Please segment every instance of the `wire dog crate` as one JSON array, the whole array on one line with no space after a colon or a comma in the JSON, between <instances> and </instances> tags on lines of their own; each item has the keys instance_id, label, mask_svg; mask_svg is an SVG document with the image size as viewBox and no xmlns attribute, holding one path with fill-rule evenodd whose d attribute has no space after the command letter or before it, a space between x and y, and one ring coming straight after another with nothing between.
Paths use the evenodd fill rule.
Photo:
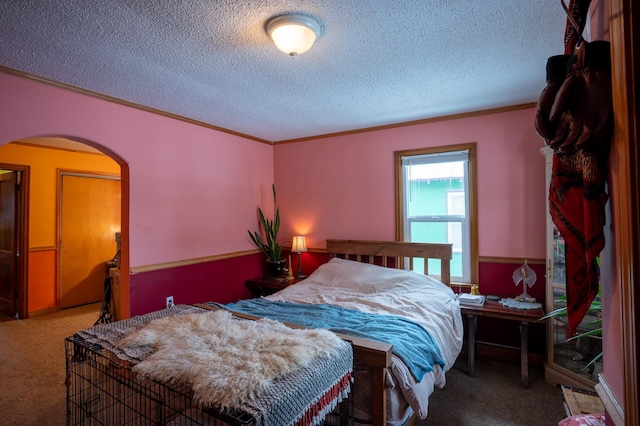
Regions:
<instances>
[{"instance_id":1,"label":"wire dog crate","mask_svg":"<svg viewBox=\"0 0 640 426\"><path fill-rule=\"evenodd\" d=\"M112 353L98 345L89 343L77 336L65 338L67 402L67 426L120 425L161 425L176 426L199 425L223 426L256 425L256 421L252 415L241 412L220 412L214 409L202 409L193 403L193 393L187 384L173 384L169 385L149 380L139 380L131 370L132 366L129 362L121 360ZM346 398L325 420L324 425L345 425L351 422L353 409L352 398Z\"/></svg>"},{"instance_id":2,"label":"wire dog crate","mask_svg":"<svg viewBox=\"0 0 640 426\"><path fill-rule=\"evenodd\" d=\"M220 413L213 411L204 411L192 404L192 393L189 386L180 384L169 386L158 382L138 380L131 371L131 364L121 360L99 346L90 344L77 337L70 337L65 340L67 379L67 425L169 425L173 426L192 425L255 425L254 419L246 414Z\"/></svg>"}]
</instances>

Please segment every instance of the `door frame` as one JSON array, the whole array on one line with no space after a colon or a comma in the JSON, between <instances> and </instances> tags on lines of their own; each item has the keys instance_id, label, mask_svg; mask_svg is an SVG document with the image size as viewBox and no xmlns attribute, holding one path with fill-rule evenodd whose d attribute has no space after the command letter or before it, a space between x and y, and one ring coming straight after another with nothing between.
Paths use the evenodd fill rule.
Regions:
<instances>
[{"instance_id":1,"label":"door frame","mask_svg":"<svg viewBox=\"0 0 640 426\"><path fill-rule=\"evenodd\" d=\"M16 201L19 212L17 219L16 232L17 249L18 257L17 267L18 283L17 281L18 294L17 309L19 318L24 319L28 318L28 289L29 253L29 209L30 205L29 201L30 183L30 166L4 163L0 163L0 169L10 170L18 172L20 189Z\"/></svg>"},{"instance_id":2,"label":"door frame","mask_svg":"<svg viewBox=\"0 0 640 426\"><path fill-rule=\"evenodd\" d=\"M616 271L621 299L620 311L622 323L622 337L624 390L623 403L625 425L640 425L640 339L638 335L638 327L640 323L640 292L636 287L640 281L640 269L637 263L640 256L640 230L638 224L640 217L640 206L638 200L640 193L638 168L640 164L640 155L637 144L640 135L637 124L640 119L640 111L637 105L638 85L640 78L640 54L637 48L640 38L640 13L637 9L634 15L632 4L636 0L610 0L609 4L611 44L611 68L613 91L614 128L613 149L617 155L617 171L614 175L615 183L615 192L611 194L616 203L613 209L614 237L614 244L616 255Z\"/></svg>"}]
</instances>

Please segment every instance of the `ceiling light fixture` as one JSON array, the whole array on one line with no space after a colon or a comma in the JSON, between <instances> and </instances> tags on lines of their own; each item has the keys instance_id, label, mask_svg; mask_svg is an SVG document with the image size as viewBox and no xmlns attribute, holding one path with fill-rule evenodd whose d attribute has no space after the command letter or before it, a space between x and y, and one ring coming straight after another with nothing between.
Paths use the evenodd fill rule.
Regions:
<instances>
[{"instance_id":1,"label":"ceiling light fixture","mask_svg":"<svg viewBox=\"0 0 640 426\"><path fill-rule=\"evenodd\" d=\"M277 16L269 20L267 24L267 32L279 49L284 52L293 57L309 50L315 41L321 35L321 28L319 23L314 19L308 16L299 14L291 14Z\"/></svg>"}]
</instances>

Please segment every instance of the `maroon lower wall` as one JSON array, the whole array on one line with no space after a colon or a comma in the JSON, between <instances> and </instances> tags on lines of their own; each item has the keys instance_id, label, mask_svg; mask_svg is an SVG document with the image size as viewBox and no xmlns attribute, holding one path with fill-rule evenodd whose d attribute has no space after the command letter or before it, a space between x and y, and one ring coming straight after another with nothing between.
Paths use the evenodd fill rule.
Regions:
<instances>
[{"instance_id":1,"label":"maroon lower wall","mask_svg":"<svg viewBox=\"0 0 640 426\"><path fill-rule=\"evenodd\" d=\"M135 274L130 277L131 301L131 315L135 316L164 308L166 296L173 296L175 304L188 304L212 301L224 304L251 297L251 294L244 284L245 280L265 274L263 256L259 254L244 256ZM482 294L513 298L522 292L522 285L515 286L512 279L512 273L521 264L493 262L479 262L479 287ZM505 346L519 346L519 323L512 321L504 321L487 318L479 318L476 332L477 340ZM529 348L530 352L545 353L545 324L532 324L530 328ZM328 261L328 254L321 252L308 252L302 254L303 273L309 275L322 264ZM545 266L538 264L531 264L532 269L536 272L538 280L528 293L544 303L545 285ZM294 274L298 269L297 254L291 254Z\"/></svg>"},{"instance_id":2,"label":"maroon lower wall","mask_svg":"<svg viewBox=\"0 0 640 426\"><path fill-rule=\"evenodd\" d=\"M244 284L245 280L263 275L262 262L262 255L255 254L247 256L237 257L134 274L130 279L131 316L139 315L164 308L167 296L174 296L174 304L186 304L201 303L211 301L225 304L252 296Z\"/></svg>"},{"instance_id":3,"label":"maroon lower wall","mask_svg":"<svg viewBox=\"0 0 640 426\"><path fill-rule=\"evenodd\" d=\"M479 264L479 291L485 295L494 295L502 297L515 297L523 292L522 284L515 286L512 277L513 273L522 263L480 262ZM499 320L491 318L478 318L476 334L477 341L487 342L492 344L519 347L520 343L520 334L519 322ZM529 324L529 352L544 354L546 345L546 329L543 321L541 324ZM527 289L527 293L535 298L545 306L546 269L544 264L528 264L536 273L537 279L533 287Z\"/></svg>"},{"instance_id":4,"label":"maroon lower wall","mask_svg":"<svg viewBox=\"0 0 640 426\"><path fill-rule=\"evenodd\" d=\"M522 293L523 289L521 283L516 287L513 281L512 276L513 272L522 264L520 263L482 262L482 260L479 264L479 288L481 293L487 295L495 295L503 297L513 297ZM533 287L527 289L527 293L535 298L544 305L545 301L545 291L546 281L545 276L546 272L544 264L529 264L537 276L537 280Z\"/></svg>"},{"instance_id":5,"label":"maroon lower wall","mask_svg":"<svg viewBox=\"0 0 640 426\"><path fill-rule=\"evenodd\" d=\"M252 297L249 291L244 284L246 280L268 274L262 253L247 256L235 257L214 261L144 272L131 275L130 280L131 316L139 315L164 308L166 304L166 296L173 296L175 304L191 304L212 301L225 304ZM316 269L319 265L328 261L328 255L324 253L309 253L302 253L303 273L308 275ZM291 256L294 275L298 269L298 256L294 252ZM286 259L290 253L285 253Z\"/></svg>"}]
</instances>

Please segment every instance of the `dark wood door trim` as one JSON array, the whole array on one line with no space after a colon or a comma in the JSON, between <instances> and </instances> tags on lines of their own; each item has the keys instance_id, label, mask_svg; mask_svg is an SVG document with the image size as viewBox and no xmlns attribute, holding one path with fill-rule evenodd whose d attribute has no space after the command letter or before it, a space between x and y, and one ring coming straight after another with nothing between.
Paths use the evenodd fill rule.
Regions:
<instances>
[{"instance_id":1,"label":"dark wood door trim","mask_svg":"<svg viewBox=\"0 0 640 426\"><path fill-rule=\"evenodd\" d=\"M612 216L614 227L614 243L617 267L617 278L621 294L622 336L624 375L624 425L640 425L640 392L638 386L640 379L640 342L637 335L640 324L640 290L635 286L640 283L639 268L640 251L639 244L639 233L640 209L638 199L640 195L639 185L638 130L636 126L640 119L640 112L637 107L640 78L640 15L637 10L634 17L632 13L632 4L637 0L610 0L610 22L613 94L613 102L615 129L612 151L615 159L615 173L613 173Z\"/></svg>"},{"instance_id":2,"label":"dark wood door trim","mask_svg":"<svg viewBox=\"0 0 640 426\"><path fill-rule=\"evenodd\" d=\"M0 220L0 265L2 271L0 279L0 312L11 317L17 315L18 279L18 268L17 264L18 258L17 230L19 223L19 184L20 172L8 170L0 170L0 203L1 207Z\"/></svg>"},{"instance_id":3,"label":"dark wood door trim","mask_svg":"<svg viewBox=\"0 0 640 426\"><path fill-rule=\"evenodd\" d=\"M19 318L23 319L28 318L28 285L29 231L29 208L30 176L30 166L0 163L0 169L11 170L19 172L19 182L20 188L17 201L18 216L16 229L17 235L17 248L18 258L17 267L18 281L17 285L18 289L18 304L17 308Z\"/></svg>"}]
</instances>

